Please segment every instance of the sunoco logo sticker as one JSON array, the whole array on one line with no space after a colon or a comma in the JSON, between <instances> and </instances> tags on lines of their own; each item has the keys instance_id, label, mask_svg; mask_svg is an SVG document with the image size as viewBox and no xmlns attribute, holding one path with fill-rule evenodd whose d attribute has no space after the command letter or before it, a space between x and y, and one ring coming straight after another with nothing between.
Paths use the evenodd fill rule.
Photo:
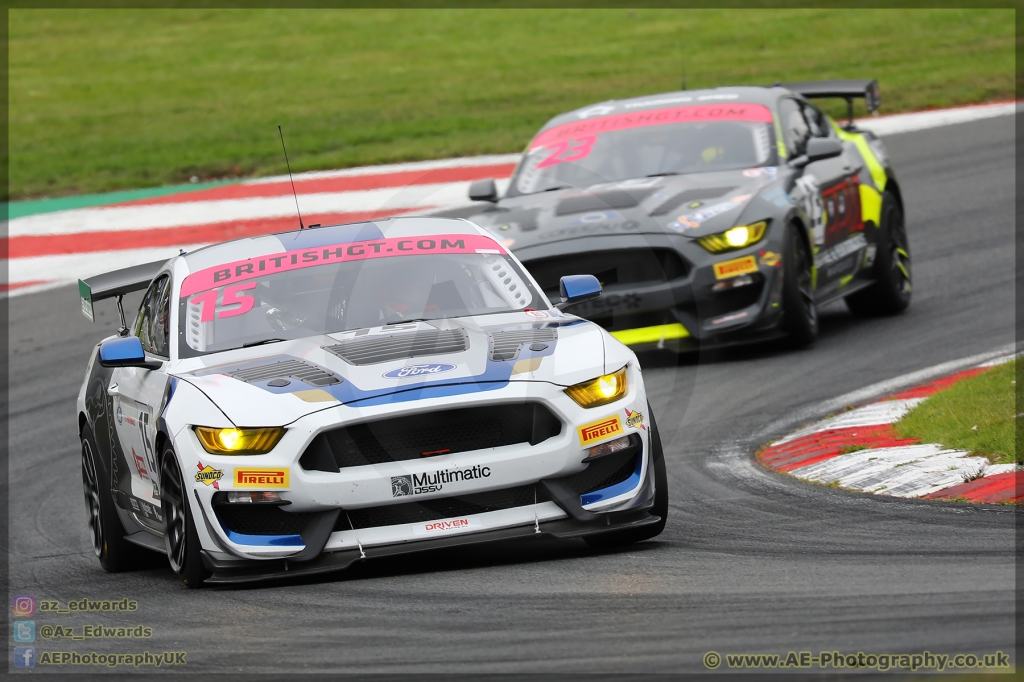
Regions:
<instances>
[{"instance_id":1,"label":"sunoco logo sticker","mask_svg":"<svg viewBox=\"0 0 1024 682\"><path fill-rule=\"evenodd\" d=\"M647 430L644 424L644 416L642 412L638 411L631 411L627 409L625 410L626 416L626 425L631 428L638 428L643 430Z\"/></svg>"},{"instance_id":2,"label":"sunoco logo sticker","mask_svg":"<svg viewBox=\"0 0 1024 682\"><path fill-rule=\"evenodd\" d=\"M404 367L389 371L382 375L383 378L400 378L435 375L451 371L456 369L457 365L439 363L433 364L421 364Z\"/></svg>"},{"instance_id":3,"label":"sunoco logo sticker","mask_svg":"<svg viewBox=\"0 0 1024 682\"><path fill-rule=\"evenodd\" d=\"M201 463L197 463L198 471L195 475L195 481L208 486L212 484L215 488L219 488L219 482L223 477L223 470L214 469L209 465L204 465Z\"/></svg>"}]
</instances>

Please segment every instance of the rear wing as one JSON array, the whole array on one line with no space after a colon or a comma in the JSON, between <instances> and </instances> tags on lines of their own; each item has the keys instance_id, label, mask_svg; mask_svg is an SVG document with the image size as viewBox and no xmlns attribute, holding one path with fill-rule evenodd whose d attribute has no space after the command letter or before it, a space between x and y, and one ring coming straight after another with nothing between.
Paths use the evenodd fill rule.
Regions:
<instances>
[{"instance_id":1,"label":"rear wing","mask_svg":"<svg viewBox=\"0 0 1024 682\"><path fill-rule=\"evenodd\" d=\"M853 120L853 99L865 99L866 108L870 114L876 112L880 105L880 94L877 80L870 80L840 80L781 83L777 85L799 94L808 99L838 98L847 100L850 124Z\"/></svg>"},{"instance_id":2,"label":"rear wing","mask_svg":"<svg viewBox=\"0 0 1024 682\"><path fill-rule=\"evenodd\" d=\"M97 275L85 280L79 280L79 289L82 314L91 321L95 321L93 305L96 301L112 298L119 298L127 293L146 289L167 261L166 259Z\"/></svg>"}]
</instances>

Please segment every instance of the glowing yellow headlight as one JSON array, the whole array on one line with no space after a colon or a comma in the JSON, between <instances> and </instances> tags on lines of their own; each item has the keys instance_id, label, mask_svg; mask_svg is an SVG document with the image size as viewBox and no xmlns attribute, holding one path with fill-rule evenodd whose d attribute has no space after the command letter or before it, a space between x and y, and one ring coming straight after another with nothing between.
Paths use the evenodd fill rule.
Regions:
<instances>
[{"instance_id":1,"label":"glowing yellow headlight","mask_svg":"<svg viewBox=\"0 0 1024 682\"><path fill-rule=\"evenodd\" d=\"M750 229L746 226L737 226L725 232L725 236L726 240L731 246L739 248L747 244L749 241Z\"/></svg>"},{"instance_id":2,"label":"glowing yellow headlight","mask_svg":"<svg viewBox=\"0 0 1024 682\"><path fill-rule=\"evenodd\" d=\"M568 387L565 391L576 403L585 408L593 408L613 402L624 396L627 391L626 367L611 374L601 376L595 379Z\"/></svg>"},{"instance_id":3,"label":"glowing yellow headlight","mask_svg":"<svg viewBox=\"0 0 1024 682\"><path fill-rule=\"evenodd\" d=\"M210 454L229 455L243 455L264 454L273 449L284 433L284 428L260 428L248 429L226 428L227 429L195 426L194 429L204 449Z\"/></svg>"},{"instance_id":4,"label":"glowing yellow headlight","mask_svg":"<svg viewBox=\"0 0 1024 682\"><path fill-rule=\"evenodd\" d=\"M713 253L719 253L745 247L756 243L763 238L767 227L767 220L752 224L734 227L722 233L718 233L697 238L698 243L707 250Z\"/></svg>"}]
</instances>

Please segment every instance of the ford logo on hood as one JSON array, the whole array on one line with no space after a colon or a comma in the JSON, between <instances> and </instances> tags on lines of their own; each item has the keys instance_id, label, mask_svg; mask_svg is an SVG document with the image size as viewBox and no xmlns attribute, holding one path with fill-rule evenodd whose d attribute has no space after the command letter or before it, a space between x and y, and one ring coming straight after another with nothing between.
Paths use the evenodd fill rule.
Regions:
<instances>
[{"instance_id":1,"label":"ford logo on hood","mask_svg":"<svg viewBox=\"0 0 1024 682\"><path fill-rule=\"evenodd\" d=\"M401 378L433 375L448 372L456 369L456 365L438 363L436 364L421 364L403 367L387 372L382 375L383 378Z\"/></svg>"}]
</instances>

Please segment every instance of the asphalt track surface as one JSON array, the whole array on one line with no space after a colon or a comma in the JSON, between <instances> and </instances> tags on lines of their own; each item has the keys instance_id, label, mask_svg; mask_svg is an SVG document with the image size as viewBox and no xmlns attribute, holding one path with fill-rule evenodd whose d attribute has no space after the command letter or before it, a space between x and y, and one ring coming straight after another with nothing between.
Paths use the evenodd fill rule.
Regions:
<instances>
[{"instance_id":1,"label":"asphalt track surface","mask_svg":"<svg viewBox=\"0 0 1024 682\"><path fill-rule=\"evenodd\" d=\"M36 642L37 651L187 651L188 672L630 672L702 673L704 652L741 653L798 651L1012 653L1014 638L1014 516L1011 508L879 499L798 482L760 469L750 455L766 438L790 430L786 415L883 380L1014 342L1014 120L1003 118L893 136L886 139L905 194L915 277L914 303L906 314L893 318L857 321L839 303L822 312L822 339L812 350L751 349L682 359L644 358L646 379L665 442L671 497L669 525L657 540L614 551L593 551L578 541L531 540L370 562L331 577L242 589L186 590L165 567L112 576L101 571L87 540L74 402L92 344L115 329L111 305L95 327L82 319L73 287L10 299L10 591L46 599L133 597L140 605L134 615L36 616L37 624L152 625L151 641Z\"/></svg>"}]
</instances>

